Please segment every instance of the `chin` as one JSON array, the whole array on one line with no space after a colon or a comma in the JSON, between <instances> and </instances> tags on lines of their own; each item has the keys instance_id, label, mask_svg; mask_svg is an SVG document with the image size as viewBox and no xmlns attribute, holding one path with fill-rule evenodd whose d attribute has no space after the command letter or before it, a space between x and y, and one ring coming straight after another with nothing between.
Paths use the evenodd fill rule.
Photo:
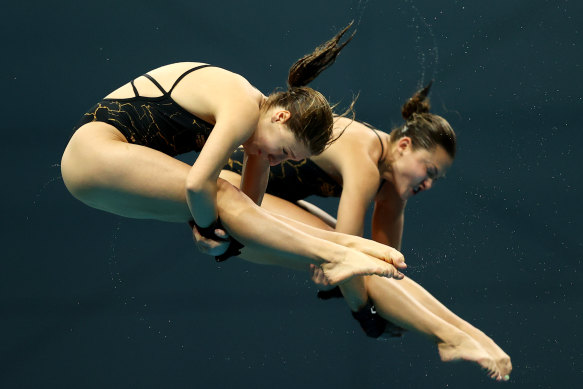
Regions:
<instances>
[{"instance_id":1,"label":"chin","mask_svg":"<svg viewBox=\"0 0 583 389\"><path fill-rule=\"evenodd\" d=\"M407 190L403 192L400 195L401 200L405 201L409 199L414 196L414 194L412 190Z\"/></svg>"}]
</instances>

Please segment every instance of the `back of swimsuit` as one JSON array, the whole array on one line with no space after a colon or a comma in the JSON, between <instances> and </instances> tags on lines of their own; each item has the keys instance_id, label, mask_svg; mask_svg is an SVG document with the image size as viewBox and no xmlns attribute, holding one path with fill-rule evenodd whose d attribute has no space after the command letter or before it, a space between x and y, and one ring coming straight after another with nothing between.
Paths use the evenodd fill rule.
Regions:
<instances>
[{"instance_id":1,"label":"back of swimsuit","mask_svg":"<svg viewBox=\"0 0 583 389\"><path fill-rule=\"evenodd\" d=\"M323 197L340 197L342 190L342 186L338 183L316 164L310 158L298 161L288 160L271 167L266 193L282 198L291 202L306 198L311 195L315 195ZM242 171L244 153L243 149L239 148L233 153L224 169L236 172L241 175Z\"/></svg>"},{"instance_id":2,"label":"back of swimsuit","mask_svg":"<svg viewBox=\"0 0 583 389\"><path fill-rule=\"evenodd\" d=\"M188 74L199 69L211 66L206 64L192 68L181 75L175 82L171 89L167 93L155 79L148 74L144 75L162 92L162 96L156 97L150 97L140 96L132 80L131 84L136 96L130 98L116 99L105 99L99 102L84 115L77 128L84 124L95 121L107 123L113 126L121 132L128 142L152 148L172 156L192 151L200 152L212 130L213 125L188 112L171 98L171 93L178 83Z\"/></svg>"}]
</instances>

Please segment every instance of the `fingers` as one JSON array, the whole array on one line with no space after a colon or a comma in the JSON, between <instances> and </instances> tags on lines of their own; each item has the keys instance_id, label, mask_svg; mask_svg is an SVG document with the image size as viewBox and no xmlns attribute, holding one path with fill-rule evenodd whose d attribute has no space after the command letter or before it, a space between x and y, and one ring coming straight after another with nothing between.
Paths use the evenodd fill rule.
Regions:
<instances>
[{"instance_id":1,"label":"fingers","mask_svg":"<svg viewBox=\"0 0 583 389\"><path fill-rule=\"evenodd\" d=\"M310 273L311 279L314 283L315 284L320 287L325 287L330 286L330 282L326 276L322 268L313 264L310 264Z\"/></svg>"},{"instance_id":2,"label":"fingers","mask_svg":"<svg viewBox=\"0 0 583 389\"><path fill-rule=\"evenodd\" d=\"M205 254L216 256L221 255L226 252L230 244L230 241L221 239L217 240L209 239L202 236L194 225L193 223L192 226L193 238L196 243L197 249L201 252ZM228 234L223 230L217 228L215 233L218 235L218 239L223 237L216 232L221 232L228 239Z\"/></svg>"},{"instance_id":3,"label":"fingers","mask_svg":"<svg viewBox=\"0 0 583 389\"><path fill-rule=\"evenodd\" d=\"M388 263L385 263L383 267L375 269L369 274L367 275L376 275L388 278L392 278L398 280L400 280L404 278L404 274L397 270L397 268L392 265Z\"/></svg>"},{"instance_id":4,"label":"fingers","mask_svg":"<svg viewBox=\"0 0 583 389\"><path fill-rule=\"evenodd\" d=\"M224 240L217 241L209 239L202 237L202 239L197 242L197 247L202 253L214 256L219 256L226 252L230 244L230 241L222 241Z\"/></svg>"},{"instance_id":5,"label":"fingers","mask_svg":"<svg viewBox=\"0 0 583 389\"><path fill-rule=\"evenodd\" d=\"M395 249L391 248L391 252L389 255L389 260L386 261L392 264L397 268L399 269L403 269L407 268L403 254Z\"/></svg>"},{"instance_id":6,"label":"fingers","mask_svg":"<svg viewBox=\"0 0 583 389\"><path fill-rule=\"evenodd\" d=\"M225 230L221 229L215 229L214 232L217 237L223 239L228 239L229 237L229 235Z\"/></svg>"},{"instance_id":7,"label":"fingers","mask_svg":"<svg viewBox=\"0 0 583 389\"><path fill-rule=\"evenodd\" d=\"M404 279L405 277L405 275L397 270L395 268L395 271L392 276L391 278L398 280Z\"/></svg>"}]
</instances>

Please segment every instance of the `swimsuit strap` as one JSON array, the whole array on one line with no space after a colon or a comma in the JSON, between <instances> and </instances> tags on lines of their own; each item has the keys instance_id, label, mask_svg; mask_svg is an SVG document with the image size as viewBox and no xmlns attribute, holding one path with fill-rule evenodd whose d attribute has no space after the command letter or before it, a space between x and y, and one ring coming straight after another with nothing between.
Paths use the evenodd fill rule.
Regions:
<instances>
[{"instance_id":1,"label":"swimsuit strap","mask_svg":"<svg viewBox=\"0 0 583 389\"><path fill-rule=\"evenodd\" d=\"M365 122L362 122L362 125L363 124L372 130L378 138L381 146L381 158L384 152L384 148L380 135L377 133L378 129L377 129L373 126ZM386 181L387 180L382 179L381 180L379 187L377 191L377 195Z\"/></svg>"},{"instance_id":2,"label":"swimsuit strap","mask_svg":"<svg viewBox=\"0 0 583 389\"><path fill-rule=\"evenodd\" d=\"M144 74L144 76L150 80L154 85L158 87L158 88L163 94L164 95L168 94L167 93L163 88L153 77L148 74Z\"/></svg>"},{"instance_id":3,"label":"swimsuit strap","mask_svg":"<svg viewBox=\"0 0 583 389\"><path fill-rule=\"evenodd\" d=\"M139 97L139 94L137 89L134 84L134 80L133 80L130 82L135 94L135 97Z\"/></svg>"},{"instance_id":4,"label":"swimsuit strap","mask_svg":"<svg viewBox=\"0 0 583 389\"><path fill-rule=\"evenodd\" d=\"M200 65L193 68L183 73L175 82L169 91L168 94L171 94L173 90L176 86L184 77L192 72L202 68L209 67L213 65L207 64L203 64L205 65Z\"/></svg>"},{"instance_id":5,"label":"swimsuit strap","mask_svg":"<svg viewBox=\"0 0 583 389\"><path fill-rule=\"evenodd\" d=\"M381 156L382 156L384 152L384 148L380 135L377 133L378 129L377 129L373 126L365 122L360 122L372 130L379 140L381 148Z\"/></svg>"},{"instance_id":6,"label":"swimsuit strap","mask_svg":"<svg viewBox=\"0 0 583 389\"><path fill-rule=\"evenodd\" d=\"M381 179L381 182L377 191L377 195L381 190L382 188L386 181L387 180Z\"/></svg>"}]
</instances>

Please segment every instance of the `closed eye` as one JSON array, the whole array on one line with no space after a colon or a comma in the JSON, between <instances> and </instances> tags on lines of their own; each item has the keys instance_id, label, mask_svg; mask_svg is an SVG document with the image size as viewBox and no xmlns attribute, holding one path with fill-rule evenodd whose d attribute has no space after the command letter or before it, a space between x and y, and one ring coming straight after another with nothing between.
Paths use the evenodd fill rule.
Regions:
<instances>
[{"instance_id":1,"label":"closed eye","mask_svg":"<svg viewBox=\"0 0 583 389\"><path fill-rule=\"evenodd\" d=\"M427 177L435 181L436 180L439 178L439 172L437 168L433 167L428 167L426 171L427 175Z\"/></svg>"}]
</instances>

